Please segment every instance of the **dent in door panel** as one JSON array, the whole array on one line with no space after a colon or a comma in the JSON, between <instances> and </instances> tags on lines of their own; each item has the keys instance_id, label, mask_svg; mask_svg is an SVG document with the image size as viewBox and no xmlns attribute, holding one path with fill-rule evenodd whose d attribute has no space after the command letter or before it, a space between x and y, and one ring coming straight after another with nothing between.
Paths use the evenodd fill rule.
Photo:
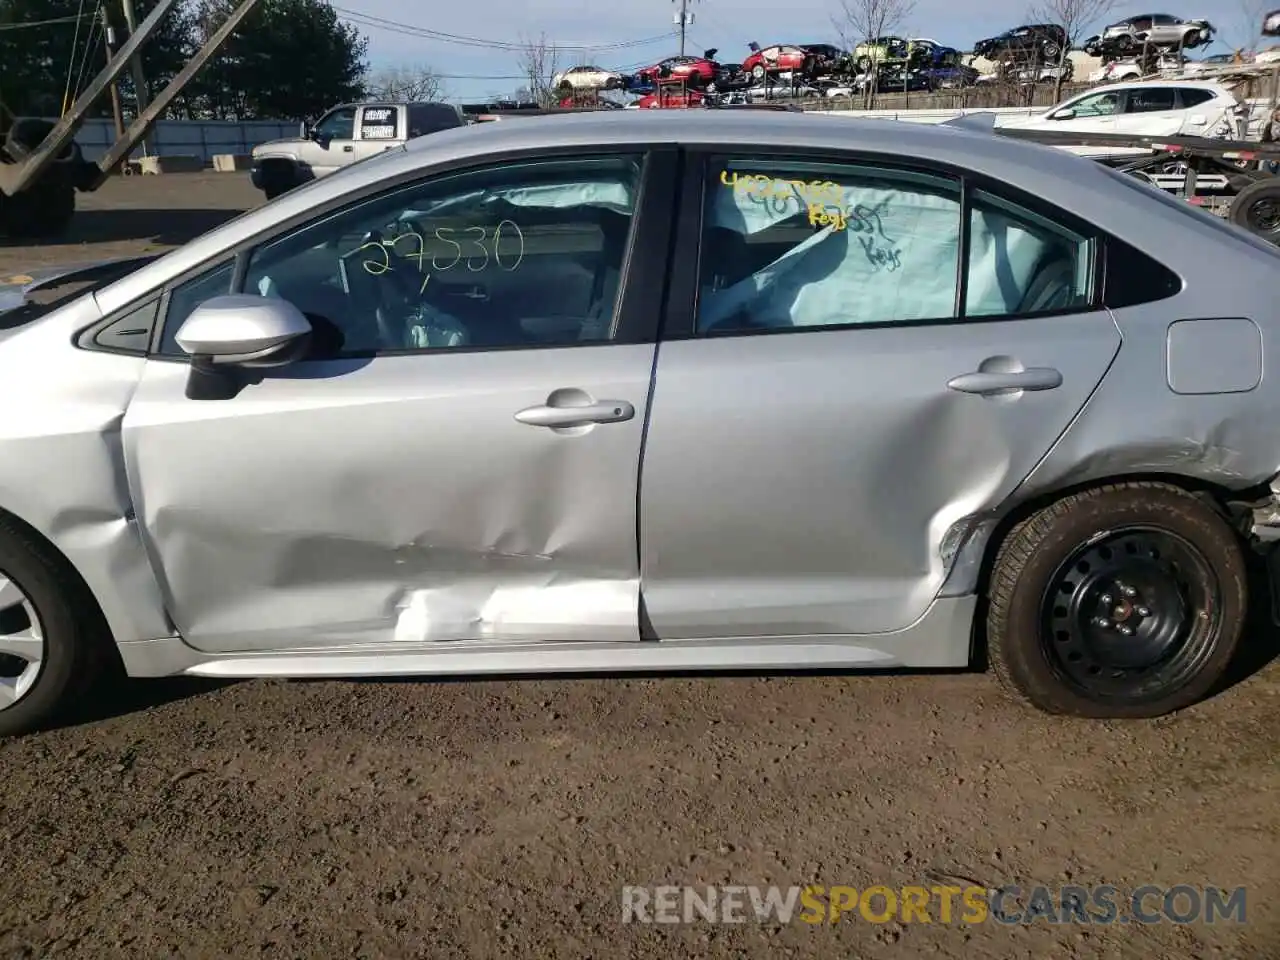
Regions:
<instances>
[{"instance_id":1,"label":"dent in door panel","mask_svg":"<svg viewBox=\"0 0 1280 960\"><path fill-rule=\"evenodd\" d=\"M1003 503L1057 440L1104 375L1121 345L1110 315L1094 314L1038 320L810 332L670 342L660 348L641 490L641 552L646 611L659 637L867 634L903 629L923 616L943 585L954 550L947 533L959 522ZM1060 388L990 398L948 389L947 383L1000 355L1015 355L1022 366L1056 368L1064 378Z\"/></svg>"},{"instance_id":2,"label":"dent in door panel","mask_svg":"<svg viewBox=\"0 0 1280 960\"><path fill-rule=\"evenodd\" d=\"M196 402L181 400L184 366L152 363L131 409L126 431L139 511L177 623L190 645L212 651L371 642L477 639L637 639L639 582L635 537L635 491L644 397L648 394L652 346L547 351L535 360L526 352L390 357L369 363L353 361L326 379L270 377L230 401ZM565 382L580 384L598 398L630 397L640 409L631 421L595 426L585 435L567 436L516 422L515 411L542 402Z\"/></svg>"}]
</instances>

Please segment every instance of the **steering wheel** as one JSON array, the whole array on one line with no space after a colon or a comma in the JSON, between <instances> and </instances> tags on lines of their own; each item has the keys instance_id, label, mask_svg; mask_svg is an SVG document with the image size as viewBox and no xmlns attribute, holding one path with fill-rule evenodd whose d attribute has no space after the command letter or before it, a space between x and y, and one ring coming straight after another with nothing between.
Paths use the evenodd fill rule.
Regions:
<instances>
[{"instance_id":1,"label":"steering wheel","mask_svg":"<svg viewBox=\"0 0 1280 960\"><path fill-rule=\"evenodd\" d=\"M405 345L403 318L397 326L396 317L404 318L408 298L404 296L403 276L397 275L394 261L388 252L386 268L369 247L376 245L389 251L380 232L375 230L365 235L361 243L352 250L339 256L339 269L358 315L367 310L372 314L381 344L387 349L402 349Z\"/></svg>"}]
</instances>

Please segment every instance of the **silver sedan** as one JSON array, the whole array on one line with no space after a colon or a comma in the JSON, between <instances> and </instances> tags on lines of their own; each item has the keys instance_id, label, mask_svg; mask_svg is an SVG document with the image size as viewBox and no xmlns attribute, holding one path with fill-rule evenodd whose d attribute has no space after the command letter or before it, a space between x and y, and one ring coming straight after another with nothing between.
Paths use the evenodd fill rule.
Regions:
<instances>
[{"instance_id":1,"label":"silver sedan","mask_svg":"<svg viewBox=\"0 0 1280 960\"><path fill-rule=\"evenodd\" d=\"M1280 379L1263 377L1265 355L1280 356L1274 289L1280 250L1131 178L1065 153L962 128L724 109L604 113L518 120L438 133L288 194L159 259L105 265L76 276L82 289L0 315L0 732L39 726L115 662L131 676L312 677L695 669L966 667L983 652L1009 690L1044 710L1095 716L1147 717L1189 705L1215 688L1242 641L1250 571L1280 530L1273 479L1280 467Z\"/></svg>"}]
</instances>

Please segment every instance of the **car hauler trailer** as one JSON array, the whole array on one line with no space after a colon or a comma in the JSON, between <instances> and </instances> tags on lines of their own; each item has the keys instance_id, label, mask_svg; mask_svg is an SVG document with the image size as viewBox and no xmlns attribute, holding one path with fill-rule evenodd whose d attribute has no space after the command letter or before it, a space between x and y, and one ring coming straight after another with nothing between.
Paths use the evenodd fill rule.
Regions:
<instances>
[{"instance_id":1,"label":"car hauler trailer","mask_svg":"<svg viewBox=\"0 0 1280 960\"><path fill-rule=\"evenodd\" d=\"M0 234L15 238L53 237L63 233L73 219L76 192L94 192L110 173L133 152L177 95L218 50L258 1L242 0L213 35L159 94L151 101L98 161L86 160L74 138L95 103L118 78L154 32L177 0L160 0L154 8L58 122L23 117L11 122L0 144Z\"/></svg>"},{"instance_id":2,"label":"car hauler trailer","mask_svg":"<svg viewBox=\"0 0 1280 960\"><path fill-rule=\"evenodd\" d=\"M1113 166L1221 216L1271 242L1280 244L1280 178L1271 171L1280 163L1280 144L1192 137L1166 137L1037 130L995 126L991 133L1053 146L1103 146L1145 148L1149 154Z\"/></svg>"}]
</instances>

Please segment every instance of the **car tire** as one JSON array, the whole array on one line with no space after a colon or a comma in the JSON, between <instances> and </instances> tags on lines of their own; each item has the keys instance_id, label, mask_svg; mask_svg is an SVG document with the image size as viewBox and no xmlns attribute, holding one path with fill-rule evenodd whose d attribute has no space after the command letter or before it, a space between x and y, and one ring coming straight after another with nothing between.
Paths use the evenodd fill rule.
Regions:
<instances>
[{"instance_id":1,"label":"car tire","mask_svg":"<svg viewBox=\"0 0 1280 960\"><path fill-rule=\"evenodd\" d=\"M1197 703L1220 683L1235 654L1244 627L1248 598L1247 569L1239 539L1218 512L1199 497L1169 484L1142 482L1098 487L1067 496L1019 523L1001 544L991 576L987 622L987 657L1002 686L1016 697L1048 713L1100 718L1149 718L1163 715Z\"/></svg>"},{"instance_id":2,"label":"car tire","mask_svg":"<svg viewBox=\"0 0 1280 960\"><path fill-rule=\"evenodd\" d=\"M756 82L760 82L765 78L766 70L762 64L755 64L751 69L751 77Z\"/></svg>"},{"instance_id":3,"label":"car tire","mask_svg":"<svg viewBox=\"0 0 1280 960\"><path fill-rule=\"evenodd\" d=\"M1255 181L1242 189L1232 198L1227 218L1233 223L1270 242L1280 244L1280 179L1271 177Z\"/></svg>"},{"instance_id":4,"label":"car tire","mask_svg":"<svg viewBox=\"0 0 1280 960\"><path fill-rule=\"evenodd\" d=\"M52 551L12 521L0 517L0 598L0 649L7 650L0 663L0 736L12 736L44 728L54 721L104 673L105 658L99 654L107 648L106 629L82 582ZM4 640L34 627L39 640L29 643L27 651L35 660L16 655Z\"/></svg>"}]
</instances>

